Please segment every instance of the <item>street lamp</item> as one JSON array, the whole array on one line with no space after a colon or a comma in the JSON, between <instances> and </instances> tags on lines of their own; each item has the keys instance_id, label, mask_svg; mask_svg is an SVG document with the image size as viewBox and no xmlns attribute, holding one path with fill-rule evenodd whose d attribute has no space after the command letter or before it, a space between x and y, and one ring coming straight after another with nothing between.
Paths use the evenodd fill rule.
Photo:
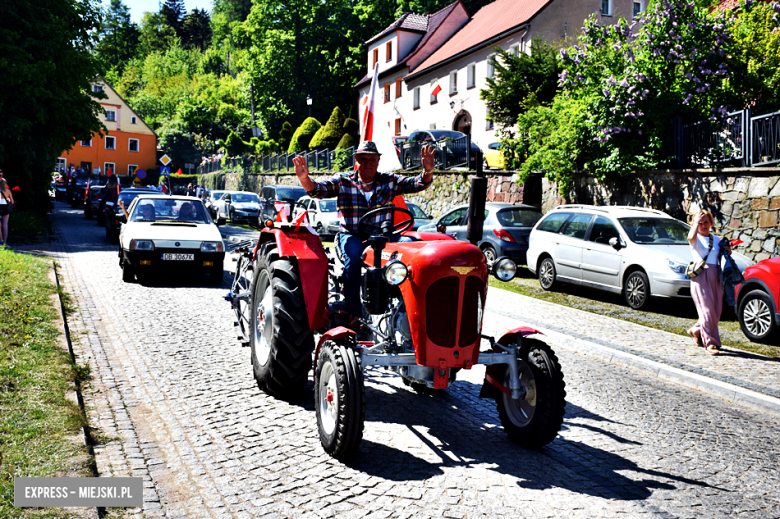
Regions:
<instances>
[{"instance_id":1,"label":"street lamp","mask_svg":"<svg viewBox=\"0 0 780 519\"><path fill-rule=\"evenodd\" d=\"M309 117L311 117L311 108L313 100L312 99L310 95L308 95L306 101L309 108Z\"/></svg>"}]
</instances>

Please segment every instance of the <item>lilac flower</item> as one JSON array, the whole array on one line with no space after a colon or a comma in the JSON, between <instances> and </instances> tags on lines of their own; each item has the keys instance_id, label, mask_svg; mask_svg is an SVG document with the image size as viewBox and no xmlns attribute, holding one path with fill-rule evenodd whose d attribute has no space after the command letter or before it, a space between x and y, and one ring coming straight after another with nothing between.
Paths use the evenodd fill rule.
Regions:
<instances>
[{"instance_id":1,"label":"lilac flower","mask_svg":"<svg viewBox=\"0 0 780 519\"><path fill-rule=\"evenodd\" d=\"M694 95L690 94L684 99L686 100L683 100L683 104L686 105L689 103L693 96Z\"/></svg>"}]
</instances>

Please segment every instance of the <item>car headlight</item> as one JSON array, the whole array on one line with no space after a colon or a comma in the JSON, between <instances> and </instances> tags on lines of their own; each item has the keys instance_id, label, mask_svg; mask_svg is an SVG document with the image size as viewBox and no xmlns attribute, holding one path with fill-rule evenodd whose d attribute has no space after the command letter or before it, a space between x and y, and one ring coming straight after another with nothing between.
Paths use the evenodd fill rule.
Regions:
<instances>
[{"instance_id":1,"label":"car headlight","mask_svg":"<svg viewBox=\"0 0 780 519\"><path fill-rule=\"evenodd\" d=\"M383 270L383 278L389 285L396 286L401 284L408 277L408 269L400 260L392 260L386 264Z\"/></svg>"},{"instance_id":2,"label":"car headlight","mask_svg":"<svg viewBox=\"0 0 780 519\"><path fill-rule=\"evenodd\" d=\"M499 258L494 262L493 269L493 273L499 280L507 282L512 280L516 276L517 270L517 265L511 258Z\"/></svg>"},{"instance_id":3,"label":"car headlight","mask_svg":"<svg viewBox=\"0 0 780 519\"><path fill-rule=\"evenodd\" d=\"M201 252L224 252L223 244L220 240L219 242L203 242L200 247Z\"/></svg>"},{"instance_id":4,"label":"car headlight","mask_svg":"<svg viewBox=\"0 0 780 519\"><path fill-rule=\"evenodd\" d=\"M155 249L153 242L150 240L137 240L133 239L130 243L130 250L145 250L150 251Z\"/></svg>"},{"instance_id":5,"label":"car headlight","mask_svg":"<svg viewBox=\"0 0 780 519\"><path fill-rule=\"evenodd\" d=\"M670 269L674 272L678 274L684 274L686 270L687 264L680 263L670 259L667 259L667 264Z\"/></svg>"}]
</instances>

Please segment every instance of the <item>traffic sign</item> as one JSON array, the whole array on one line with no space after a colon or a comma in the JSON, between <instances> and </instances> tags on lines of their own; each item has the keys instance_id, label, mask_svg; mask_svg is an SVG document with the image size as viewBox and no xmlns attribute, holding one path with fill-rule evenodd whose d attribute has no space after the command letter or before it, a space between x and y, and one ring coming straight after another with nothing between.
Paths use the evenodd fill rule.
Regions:
<instances>
[{"instance_id":1,"label":"traffic sign","mask_svg":"<svg viewBox=\"0 0 780 519\"><path fill-rule=\"evenodd\" d=\"M172 160L171 158L166 155L168 154L165 154L159 159L163 166L168 166Z\"/></svg>"},{"instance_id":2,"label":"traffic sign","mask_svg":"<svg viewBox=\"0 0 780 519\"><path fill-rule=\"evenodd\" d=\"M164 176L170 176L170 168L168 167L162 167L161 170L161 175Z\"/></svg>"},{"instance_id":3,"label":"traffic sign","mask_svg":"<svg viewBox=\"0 0 780 519\"><path fill-rule=\"evenodd\" d=\"M140 169L138 169L135 174L139 179L143 179L146 177L146 173L144 170Z\"/></svg>"}]
</instances>

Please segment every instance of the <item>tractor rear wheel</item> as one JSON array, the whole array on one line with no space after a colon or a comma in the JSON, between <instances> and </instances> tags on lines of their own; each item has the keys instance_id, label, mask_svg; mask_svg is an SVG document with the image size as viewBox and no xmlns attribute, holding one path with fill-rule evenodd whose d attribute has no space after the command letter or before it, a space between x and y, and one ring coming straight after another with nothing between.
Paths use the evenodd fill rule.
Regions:
<instances>
[{"instance_id":1,"label":"tractor rear wheel","mask_svg":"<svg viewBox=\"0 0 780 519\"><path fill-rule=\"evenodd\" d=\"M260 388L275 396L288 397L300 392L306 383L311 363L311 355L314 349L313 334L308 325L308 319L303 297L298 266L293 260L279 257L275 242L264 245L258 259L253 279L250 342L254 375Z\"/></svg>"},{"instance_id":2,"label":"tractor rear wheel","mask_svg":"<svg viewBox=\"0 0 780 519\"><path fill-rule=\"evenodd\" d=\"M346 341L328 341L323 344L318 357L315 375L315 411L321 443L326 452L337 459L346 459L356 451L362 440L365 415L365 390L360 358Z\"/></svg>"},{"instance_id":3,"label":"tractor rear wheel","mask_svg":"<svg viewBox=\"0 0 780 519\"><path fill-rule=\"evenodd\" d=\"M549 345L534 339L523 339L518 358L518 364L521 386L525 391L525 396L517 400L502 392L496 391L496 402L500 420L507 434L512 441L526 448L539 448L553 441L561 429L565 408L565 384L558 359ZM507 365L502 382L505 388L510 388L510 371Z\"/></svg>"}]
</instances>

